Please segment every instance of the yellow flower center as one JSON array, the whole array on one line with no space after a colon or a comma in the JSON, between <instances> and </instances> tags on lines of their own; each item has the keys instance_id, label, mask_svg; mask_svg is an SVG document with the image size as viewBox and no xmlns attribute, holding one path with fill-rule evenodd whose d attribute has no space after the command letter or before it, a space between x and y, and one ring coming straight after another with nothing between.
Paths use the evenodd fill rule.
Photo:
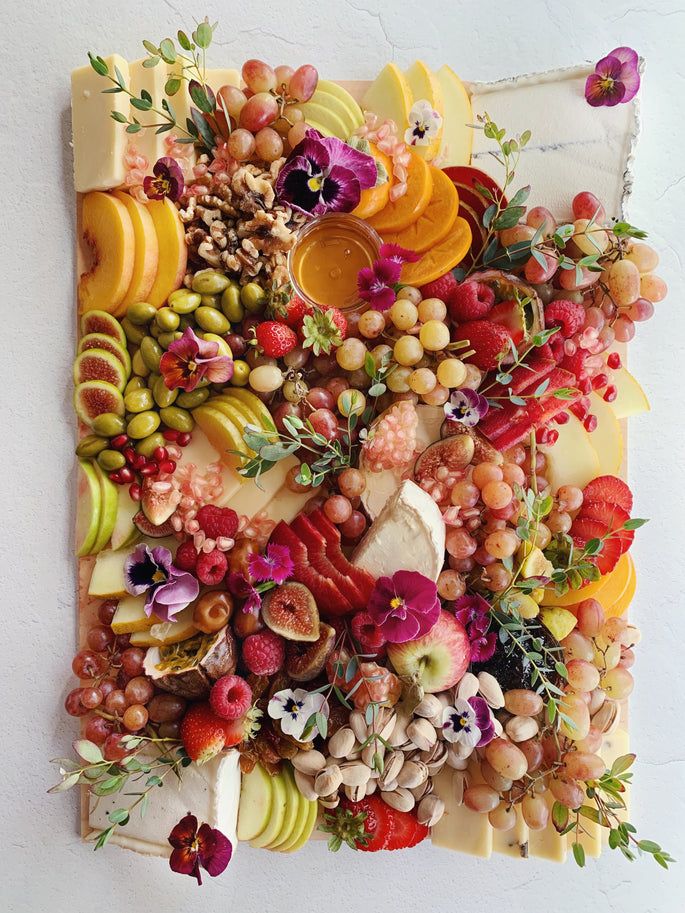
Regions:
<instances>
[{"instance_id":1,"label":"yellow flower center","mask_svg":"<svg viewBox=\"0 0 685 913\"><path fill-rule=\"evenodd\" d=\"M401 607L403 604L403 600L399 597L395 596L390 602L390 606L394 609Z\"/></svg>"},{"instance_id":2,"label":"yellow flower center","mask_svg":"<svg viewBox=\"0 0 685 913\"><path fill-rule=\"evenodd\" d=\"M322 181L321 177L316 176L310 178L307 183L308 189L314 192L320 192L322 185Z\"/></svg>"}]
</instances>

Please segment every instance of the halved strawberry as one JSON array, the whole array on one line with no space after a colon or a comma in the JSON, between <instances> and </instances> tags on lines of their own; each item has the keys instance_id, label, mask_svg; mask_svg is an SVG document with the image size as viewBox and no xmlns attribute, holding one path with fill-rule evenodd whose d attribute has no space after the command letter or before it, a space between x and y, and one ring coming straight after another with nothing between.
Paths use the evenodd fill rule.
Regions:
<instances>
[{"instance_id":1,"label":"halved strawberry","mask_svg":"<svg viewBox=\"0 0 685 913\"><path fill-rule=\"evenodd\" d=\"M389 850L401 849L413 847L425 839L429 833L429 828L420 823L413 812L404 812L390 808L390 826L391 832L385 848Z\"/></svg>"},{"instance_id":2,"label":"halved strawberry","mask_svg":"<svg viewBox=\"0 0 685 913\"><path fill-rule=\"evenodd\" d=\"M589 501L603 501L619 505L630 515L633 505L633 495L627 483L618 477L611 475L605 475L593 479L583 490L584 498Z\"/></svg>"},{"instance_id":3,"label":"halved strawberry","mask_svg":"<svg viewBox=\"0 0 685 913\"><path fill-rule=\"evenodd\" d=\"M597 520L605 525L606 531L615 532L612 538L616 538L621 546L621 553L626 552L630 547L634 539L634 531L622 529L624 523L630 519L630 514L617 504L603 501L584 501L576 519L590 519Z\"/></svg>"},{"instance_id":4,"label":"halved strawberry","mask_svg":"<svg viewBox=\"0 0 685 913\"><path fill-rule=\"evenodd\" d=\"M574 542L579 548L583 548L590 539L600 539L607 534L607 527L605 523L594 519L577 517L573 522L569 532L573 538ZM590 559L598 568L602 575L609 573L616 565L622 553L621 544L617 536L604 540L602 551Z\"/></svg>"},{"instance_id":5,"label":"halved strawberry","mask_svg":"<svg viewBox=\"0 0 685 913\"><path fill-rule=\"evenodd\" d=\"M488 319L505 327L509 332L514 343L518 347L523 341L525 336L526 328L525 312L522 304L515 299L506 299L496 304L490 311L488 315Z\"/></svg>"}]
</instances>

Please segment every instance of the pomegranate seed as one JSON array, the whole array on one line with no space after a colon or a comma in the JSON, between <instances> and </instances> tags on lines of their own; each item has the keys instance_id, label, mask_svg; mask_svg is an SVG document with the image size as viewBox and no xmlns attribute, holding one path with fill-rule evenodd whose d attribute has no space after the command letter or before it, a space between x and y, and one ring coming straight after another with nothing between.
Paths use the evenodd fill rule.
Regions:
<instances>
[{"instance_id":1,"label":"pomegranate seed","mask_svg":"<svg viewBox=\"0 0 685 913\"><path fill-rule=\"evenodd\" d=\"M562 412L557 415L554 418L555 423L560 424L558 425L563 425L569 422L570 416L568 412Z\"/></svg>"},{"instance_id":2,"label":"pomegranate seed","mask_svg":"<svg viewBox=\"0 0 685 913\"><path fill-rule=\"evenodd\" d=\"M132 500L136 501L140 501L142 494L142 490L140 484L135 482L130 485L129 490L129 494Z\"/></svg>"},{"instance_id":3,"label":"pomegranate seed","mask_svg":"<svg viewBox=\"0 0 685 913\"><path fill-rule=\"evenodd\" d=\"M160 463L166 460L168 456L167 448L160 446L153 451L153 456L156 461Z\"/></svg>"},{"instance_id":4,"label":"pomegranate seed","mask_svg":"<svg viewBox=\"0 0 685 913\"><path fill-rule=\"evenodd\" d=\"M592 385L593 389L598 390L603 388L607 386L608 382L608 376L604 373L600 373L595 376L592 381Z\"/></svg>"},{"instance_id":5,"label":"pomegranate seed","mask_svg":"<svg viewBox=\"0 0 685 913\"><path fill-rule=\"evenodd\" d=\"M585 430L590 433L594 432L596 429L598 424L598 420L595 415L589 414L585 419L583 423Z\"/></svg>"},{"instance_id":6,"label":"pomegranate seed","mask_svg":"<svg viewBox=\"0 0 685 913\"><path fill-rule=\"evenodd\" d=\"M541 427L536 430L536 442L539 444L544 445L549 442L549 437L550 433L549 429L545 427Z\"/></svg>"},{"instance_id":7,"label":"pomegranate seed","mask_svg":"<svg viewBox=\"0 0 685 913\"><path fill-rule=\"evenodd\" d=\"M148 462L146 458L143 454L136 454L132 462L133 468L139 472Z\"/></svg>"},{"instance_id":8,"label":"pomegranate seed","mask_svg":"<svg viewBox=\"0 0 685 913\"><path fill-rule=\"evenodd\" d=\"M135 450L132 447L128 446L124 449L123 454L128 464L131 465L134 463L136 456Z\"/></svg>"},{"instance_id":9,"label":"pomegranate seed","mask_svg":"<svg viewBox=\"0 0 685 913\"><path fill-rule=\"evenodd\" d=\"M548 445L552 446L556 443L559 437L559 432L555 429L549 429L548 434Z\"/></svg>"},{"instance_id":10,"label":"pomegranate seed","mask_svg":"<svg viewBox=\"0 0 685 913\"><path fill-rule=\"evenodd\" d=\"M588 407L581 402L577 402L572 404L569 409L579 420L583 421L587 416L589 411Z\"/></svg>"},{"instance_id":11,"label":"pomegranate seed","mask_svg":"<svg viewBox=\"0 0 685 913\"><path fill-rule=\"evenodd\" d=\"M621 368L621 359L619 353L614 352L609 355L607 359L607 363L608 367L615 370Z\"/></svg>"},{"instance_id":12,"label":"pomegranate seed","mask_svg":"<svg viewBox=\"0 0 685 913\"><path fill-rule=\"evenodd\" d=\"M174 474L176 467L176 462L172 460L163 460L159 465L159 470L161 473Z\"/></svg>"},{"instance_id":13,"label":"pomegranate seed","mask_svg":"<svg viewBox=\"0 0 685 913\"><path fill-rule=\"evenodd\" d=\"M121 450L128 444L129 440L127 434L121 434L116 436L110 440L110 447L117 450Z\"/></svg>"},{"instance_id":14,"label":"pomegranate seed","mask_svg":"<svg viewBox=\"0 0 685 913\"><path fill-rule=\"evenodd\" d=\"M135 477L133 472L130 467L126 466L119 470L119 475L121 480L120 484L127 484L133 482Z\"/></svg>"},{"instance_id":15,"label":"pomegranate seed","mask_svg":"<svg viewBox=\"0 0 685 913\"><path fill-rule=\"evenodd\" d=\"M178 435L177 442L181 447L185 447L191 442L192 436L189 432L183 432Z\"/></svg>"},{"instance_id":16,"label":"pomegranate seed","mask_svg":"<svg viewBox=\"0 0 685 913\"><path fill-rule=\"evenodd\" d=\"M159 466L155 461L145 462L145 464L139 471L141 476L147 477L148 476L152 476L158 474L159 470Z\"/></svg>"},{"instance_id":17,"label":"pomegranate seed","mask_svg":"<svg viewBox=\"0 0 685 913\"><path fill-rule=\"evenodd\" d=\"M172 442L177 442L179 437L180 432L170 428L166 428L162 433L165 440Z\"/></svg>"},{"instance_id":18,"label":"pomegranate seed","mask_svg":"<svg viewBox=\"0 0 685 913\"><path fill-rule=\"evenodd\" d=\"M584 377L582 378L578 378L576 385L580 392L584 394L590 393L592 388L592 383L589 377Z\"/></svg>"},{"instance_id":19,"label":"pomegranate seed","mask_svg":"<svg viewBox=\"0 0 685 913\"><path fill-rule=\"evenodd\" d=\"M603 398L605 401L610 403L616 400L618 393L617 387L614 385L608 385L604 393Z\"/></svg>"},{"instance_id":20,"label":"pomegranate seed","mask_svg":"<svg viewBox=\"0 0 685 913\"><path fill-rule=\"evenodd\" d=\"M119 472L120 471L114 471L109 473L109 479L116 484L122 484L121 482L121 478Z\"/></svg>"}]
</instances>

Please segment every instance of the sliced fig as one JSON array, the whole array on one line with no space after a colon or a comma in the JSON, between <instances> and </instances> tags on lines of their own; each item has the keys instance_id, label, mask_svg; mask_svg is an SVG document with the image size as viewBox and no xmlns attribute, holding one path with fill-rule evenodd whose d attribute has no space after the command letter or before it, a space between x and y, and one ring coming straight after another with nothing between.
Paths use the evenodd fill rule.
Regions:
<instances>
[{"instance_id":1,"label":"sliced fig","mask_svg":"<svg viewBox=\"0 0 685 913\"><path fill-rule=\"evenodd\" d=\"M469 427L460 422L455 421L451 419L446 419L441 426L441 438L446 439L458 435L466 434L472 438L474 445L474 455L472 461L474 463L489 462L501 463L503 460L502 454L487 441L475 428Z\"/></svg>"},{"instance_id":2,"label":"sliced fig","mask_svg":"<svg viewBox=\"0 0 685 913\"><path fill-rule=\"evenodd\" d=\"M109 352L117 358L122 364L127 374L130 374L131 368L131 362L128 350L112 337L102 333L89 333L80 340L78 348L79 354L85 351L94 349L103 350Z\"/></svg>"},{"instance_id":3,"label":"sliced fig","mask_svg":"<svg viewBox=\"0 0 685 913\"><path fill-rule=\"evenodd\" d=\"M162 538L174 535L175 531L169 519L158 525L153 524L146 516L142 510L137 512L133 519L133 523L142 534L149 538Z\"/></svg>"},{"instance_id":4,"label":"sliced fig","mask_svg":"<svg viewBox=\"0 0 685 913\"><path fill-rule=\"evenodd\" d=\"M475 450L474 440L469 434L464 433L441 439L428 446L417 459L414 468L414 478L419 484L423 481L431 479L438 480L437 472L440 467L445 467L451 472L457 472L466 468L472 461Z\"/></svg>"},{"instance_id":5,"label":"sliced fig","mask_svg":"<svg viewBox=\"0 0 685 913\"><path fill-rule=\"evenodd\" d=\"M316 678L324 669L326 662L334 647L336 638L336 629L322 622L319 627L319 638L314 642L307 645L301 645L293 642L287 645L286 652L285 671L295 681L306 682Z\"/></svg>"},{"instance_id":6,"label":"sliced fig","mask_svg":"<svg viewBox=\"0 0 685 913\"><path fill-rule=\"evenodd\" d=\"M114 413L123 417L125 410L123 397L119 389L111 383L103 381L92 380L77 384L74 395L74 407L78 416L85 424L90 425L95 417L104 413Z\"/></svg>"},{"instance_id":7,"label":"sliced fig","mask_svg":"<svg viewBox=\"0 0 685 913\"><path fill-rule=\"evenodd\" d=\"M160 527L167 522L176 509L181 499L181 492L173 487L170 482L156 482L146 479L142 489L141 504L142 512L153 527ZM169 533L152 533L153 536L169 535Z\"/></svg>"},{"instance_id":8,"label":"sliced fig","mask_svg":"<svg viewBox=\"0 0 685 913\"><path fill-rule=\"evenodd\" d=\"M527 339L544 329L544 313L542 303L534 287L522 281L515 275L500 270L492 269L474 273L469 276L469 281L475 281L485 283L493 289L497 301L515 298L523 303L525 323L525 338Z\"/></svg>"},{"instance_id":9,"label":"sliced fig","mask_svg":"<svg viewBox=\"0 0 685 913\"><path fill-rule=\"evenodd\" d=\"M118 341L125 350L127 347L127 339L123 328L119 322L114 316L107 312L99 310L93 310L85 313L81 319L81 333L84 337L89 334L96 333L107 335Z\"/></svg>"},{"instance_id":10,"label":"sliced fig","mask_svg":"<svg viewBox=\"0 0 685 913\"><path fill-rule=\"evenodd\" d=\"M214 635L200 634L180 643L163 647L151 647L147 651L144 663L144 672L154 680L154 684L163 690L190 699L198 699L206 696L216 680L235 671L237 660L235 641L229 627L227 625Z\"/></svg>"},{"instance_id":11,"label":"sliced fig","mask_svg":"<svg viewBox=\"0 0 685 913\"><path fill-rule=\"evenodd\" d=\"M301 583L289 582L268 592L262 604L262 619L271 630L289 640L293 641L316 642L319 637L320 626L318 609L314 598L310 590Z\"/></svg>"},{"instance_id":12,"label":"sliced fig","mask_svg":"<svg viewBox=\"0 0 685 913\"><path fill-rule=\"evenodd\" d=\"M115 386L118 390L123 391L127 380L127 372L119 357L111 352L103 349L92 348L84 351L75 358L73 369L74 384L79 384L85 381L105 381Z\"/></svg>"}]
</instances>

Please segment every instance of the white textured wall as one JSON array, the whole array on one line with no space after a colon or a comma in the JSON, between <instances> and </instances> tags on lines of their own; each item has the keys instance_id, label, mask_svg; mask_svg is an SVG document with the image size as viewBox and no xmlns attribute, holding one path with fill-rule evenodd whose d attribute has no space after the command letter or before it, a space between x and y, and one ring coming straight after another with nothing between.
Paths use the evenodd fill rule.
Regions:
<instances>
[{"instance_id":1,"label":"white textured wall","mask_svg":"<svg viewBox=\"0 0 685 913\"><path fill-rule=\"evenodd\" d=\"M0 820L0 907L10 913L68 913L208 910L240 913L389 910L432 911L614 910L626 913L676 913L685 891L683 688L682 684L684 499L683 416L683 224L685 181L683 118L685 11L675 0L651 0L631 7L618 0L598 2L420 0L340 0L336 2L237 0L233 3L150 0L146 3L0 0L5 37L0 69L3 176L0 259L6 266L2 292L0 366L2 524L0 539L2 685L0 711L3 751ZM137 57L142 37L158 39L206 12L222 21L211 63L232 65L252 55L289 63L314 62L325 76L369 78L390 58L404 65L419 55L434 65L447 61L465 78L481 80L595 60L620 43L633 45L648 61L643 93L644 133L640 144L630 216L652 232L672 294L632 345L631 366L651 394L653 411L633 424L629 457L638 515L654 518L639 534L634 551L639 570L639 587L633 615L644 631L632 709L633 741L638 754L633 814L645 836L659 840L682 862L667 874L647 860L632 866L611 855L581 871L533 862L478 861L423 846L407 855L329 854L323 844L291 858L242 850L224 876L197 889L190 879L170 875L164 862L141 858L113 848L95 854L76 835L76 796L49 798L44 792L55 778L46 760L66 752L74 731L61 706L68 685L74 626L74 581L70 547L72 519L72 423L69 374L73 352L73 208L68 141L69 70L85 61L86 50Z\"/></svg>"}]
</instances>

